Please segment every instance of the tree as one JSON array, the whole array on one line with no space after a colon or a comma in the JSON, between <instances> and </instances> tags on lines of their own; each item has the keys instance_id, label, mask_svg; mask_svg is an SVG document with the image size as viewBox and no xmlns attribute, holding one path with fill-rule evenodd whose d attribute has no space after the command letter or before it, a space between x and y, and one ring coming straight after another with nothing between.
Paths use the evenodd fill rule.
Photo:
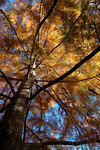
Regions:
<instances>
[{"instance_id":1,"label":"tree","mask_svg":"<svg viewBox=\"0 0 100 150\"><path fill-rule=\"evenodd\" d=\"M0 49L0 89L0 116L1 120L0 125L0 150L19 150L52 149L52 145L56 149L63 149L64 145L68 148L73 149L73 146L83 145L83 147L96 147L100 148L100 139L99 135L100 129L99 103L100 79L100 75L99 71L100 67L99 56L100 52L100 48L99 44L100 40L99 36L100 30L100 26L99 17L100 13L99 6L99 2L86 0L73 0L69 1L63 0L47 0L43 1L21 0L17 0L14 2L8 2L4 1L4 5L1 6L0 13L1 26L0 29L0 42L1 40Z\"/></svg>"}]
</instances>

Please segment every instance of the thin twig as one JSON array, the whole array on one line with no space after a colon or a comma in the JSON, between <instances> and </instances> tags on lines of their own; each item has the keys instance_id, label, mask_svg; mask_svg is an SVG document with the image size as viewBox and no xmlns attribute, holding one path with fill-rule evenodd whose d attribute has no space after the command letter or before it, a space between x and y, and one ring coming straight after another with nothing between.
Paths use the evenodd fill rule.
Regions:
<instances>
[{"instance_id":1,"label":"thin twig","mask_svg":"<svg viewBox=\"0 0 100 150\"><path fill-rule=\"evenodd\" d=\"M41 139L31 130L28 126L26 126L28 130L29 130L33 133L32 134L36 136L36 137L40 142L41 143L42 143Z\"/></svg>"}]
</instances>

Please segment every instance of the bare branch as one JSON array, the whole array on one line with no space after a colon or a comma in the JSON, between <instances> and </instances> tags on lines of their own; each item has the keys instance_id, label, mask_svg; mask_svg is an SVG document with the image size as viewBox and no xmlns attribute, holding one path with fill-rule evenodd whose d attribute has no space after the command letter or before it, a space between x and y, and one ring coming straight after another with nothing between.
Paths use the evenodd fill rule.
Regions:
<instances>
[{"instance_id":1,"label":"bare branch","mask_svg":"<svg viewBox=\"0 0 100 150\"><path fill-rule=\"evenodd\" d=\"M10 97L4 94L0 93L0 96L2 96L8 99L12 99Z\"/></svg>"},{"instance_id":2,"label":"bare branch","mask_svg":"<svg viewBox=\"0 0 100 150\"><path fill-rule=\"evenodd\" d=\"M86 78L79 80L65 80L59 82L61 83L74 82L79 82L89 80L95 78L100 75L100 74L94 76L87 78ZM52 82L52 80L35 80L38 82Z\"/></svg>"},{"instance_id":3,"label":"bare branch","mask_svg":"<svg viewBox=\"0 0 100 150\"><path fill-rule=\"evenodd\" d=\"M2 75L2 76L6 81L9 85L14 95L15 95L15 91L14 88L11 83L7 77L3 72L0 67L0 71Z\"/></svg>"},{"instance_id":4,"label":"bare branch","mask_svg":"<svg viewBox=\"0 0 100 150\"><path fill-rule=\"evenodd\" d=\"M9 80L21 81L25 80L23 79L15 78L6 76ZM1 79L2 78L4 77L0 75Z\"/></svg>"},{"instance_id":5,"label":"bare branch","mask_svg":"<svg viewBox=\"0 0 100 150\"><path fill-rule=\"evenodd\" d=\"M80 141L75 142L69 141L55 141L45 142L42 144L47 145L71 145L76 146L86 144L94 143L95 142L100 143L100 139L92 138L94 139Z\"/></svg>"},{"instance_id":6,"label":"bare branch","mask_svg":"<svg viewBox=\"0 0 100 150\"><path fill-rule=\"evenodd\" d=\"M100 139L97 137L93 138L92 138L88 140L83 140L75 142L71 141L51 141L39 143L26 143L24 144L25 150L30 150L28 149L34 150L34 145L35 147L36 148L41 148L42 146L46 147L44 146L51 145L67 145L76 146L80 145L89 144L96 142L96 143L100 143Z\"/></svg>"},{"instance_id":7,"label":"bare branch","mask_svg":"<svg viewBox=\"0 0 100 150\"><path fill-rule=\"evenodd\" d=\"M27 127L26 125L27 129L31 131L33 135L35 135L38 140L42 143L41 139L31 130L28 126Z\"/></svg>"},{"instance_id":8,"label":"bare branch","mask_svg":"<svg viewBox=\"0 0 100 150\"><path fill-rule=\"evenodd\" d=\"M100 80L95 77L98 77L100 74L97 74L97 75L87 78L86 78L79 80L64 80L59 82L61 83L74 82L79 82L89 80L95 78L98 80ZM8 76L6 77L10 80L21 81L25 80L23 79L18 78L8 77ZM40 80L36 79L36 82L52 82L54 80ZM4 78L3 77L3 76L0 75L0 77Z\"/></svg>"}]
</instances>

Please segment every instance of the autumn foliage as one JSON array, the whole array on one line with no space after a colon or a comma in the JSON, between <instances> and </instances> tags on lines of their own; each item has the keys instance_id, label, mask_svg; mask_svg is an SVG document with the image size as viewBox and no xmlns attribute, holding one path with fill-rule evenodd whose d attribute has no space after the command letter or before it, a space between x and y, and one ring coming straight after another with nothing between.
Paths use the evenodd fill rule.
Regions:
<instances>
[{"instance_id":1,"label":"autumn foliage","mask_svg":"<svg viewBox=\"0 0 100 150\"><path fill-rule=\"evenodd\" d=\"M11 150L15 149L16 145L13 145L12 138L8 140L10 136L15 136L14 140L20 139L21 143L19 142L21 146L17 147L16 150L20 148L24 150L44 149L72 149L76 148L91 149L100 148L100 87L100 21L100 2L97 0L42 0L16 0L14 1L4 1L1 3L0 14L0 118L1 122L0 127L0 140L3 144L0 143L3 150L4 145L7 145L5 150ZM1 137L4 134L8 136L7 139L5 137ZM17 130L17 125L18 121L20 125ZM17 123L13 125L15 119Z\"/></svg>"}]
</instances>

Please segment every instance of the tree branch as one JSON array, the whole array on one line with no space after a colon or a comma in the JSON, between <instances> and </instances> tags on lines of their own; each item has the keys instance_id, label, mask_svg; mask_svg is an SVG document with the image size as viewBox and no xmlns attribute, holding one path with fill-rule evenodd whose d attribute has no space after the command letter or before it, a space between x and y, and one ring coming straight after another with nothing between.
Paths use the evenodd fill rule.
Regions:
<instances>
[{"instance_id":1,"label":"tree branch","mask_svg":"<svg viewBox=\"0 0 100 150\"><path fill-rule=\"evenodd\" d=\"M100 12L100 8L98 8L98 5L100 5L99 3L97 4L96 5L97 1L95 0L95 5L98 11L99 10Z\"/></svg>"},{"instance_id":2,"label":"tree branch","mask_svg":"<svg viewBox=\"0 0 100 150\"><path fill-rule=\"evenodd\" d=\"M50 95L55 102L63 109L67 116L69 116L69 115L65 108L54 98L55 97L51 95L49 91L45 90L48 94L49 95Z\"/></svg>"},{"instance_id":3,"label":"tree branch","mask_svg":"<svg viewBox=\"0 0 100 150\"><path fill-rule=\"evenodd\" d=\"M58 78L53 81L51 81L51 82L47 84L42 87L29 98L28 100L32 100L37 94L49 87L59 82L64 79L64 78L68 76L74 72L76 70L82 65L86 62L91 58L97 54L100 50L100 46L92 52L78 63L72 68L67 72Z\"/></svg>"},{"instance_id":4,"label":"tree branch","mask_svg":"<svg viewBox=\"0 0 100 150\"><path fill-rule=\"evenodd\" d=\"M59 0L54 0L54 2L49 11L47 14L39 24L37 29L36 32L33 43L32 48L30 55L30 63L31 61L32 55L34 50L34 46L36 41L36 38L38 34L40 29L43 24L51 14L52 13L54 8L58 1Z\"/></svg>"},{"instance_id":5,"label":"tree branch","mask_svg":"<svg viewBox=\"0 0 100 150\"><path fill-rule=\"evenodd\" d=\"M89 140L84 140L75 142L71 141L54 141L42 142L42 144L40 143L25 143L24 146L25 147L24 150L31 150L29 149L34 150L34 146L37 148L44 146L44 147L48 145L67 145L76 146L81 145L88 144L96 142L96 143L100 143L100 139L96 137L97 138L93 138Z\"/></svg>"},{"instance_id":6,"label":"tree branch","mask_svg":"<svg viewBox=\"0 0 100 150\"><path fill-rule=\"evenodd\" d=\"M60 81L60 83L73 82L79 82L92 79L95 78L100 75L100 74L97 74L97 75L87 78L86 78L79 80L66 80ZM22 81L25 79L15 78L6 76L9 80ZM52 82L54 80L40 80L36 79L36 82ZM0 75L0 77L4 78L3 77L3 76ZM98 80L98 79L97 78L97 80Z\"/></svg>"},{"instance_id":7,"label":"tree branch","mask_svg":"<svg viewBox=\"0 0 100 150\"><path fill-rule=\"evenodd\" d=\"M95 31L97 35L98 40L100 43L100 39L97 29L95 22L94 23Z\"/></svg>"},{"instance_id":8,"label":"tree branch","mask_svg":"<svg viewBox=\"0 0 100 150\"><path fill-rule=\"evenodd\" d=\"M23 81L25 79L16 78L5 76L10 80L14 80L19 81ZM2 77L4 76L0 75L1 78L4 78Z\"/></svg>"},{"instance_id":9,"label":"tree branch","mask_svg":"<svg viewBox=\"0 0 100 150\"><path fill-rule=\"evenodd\" d=\"M0 67L0 71L2 75L2 76L6 81L9 85L11 89L11 90L15 96L15 92L14 88L11 83L7 77L3 72Z\"/></svg>"},{"instance_id":10,"label":"tree branch","mask_svg":"<svg viewBox=\"0 0 100 150\"><path fill-rule=\"evenodd\" d=\"M28 130L32 132L33 136L34 134L35 136L40 142L41 143L42 143L41 139L31 130L28 126L26 126Z\"/></svg>"},{"instance_id":11,"label":"tree branch","mask_svg":"<svg viewBox=\"0 0 100 150\"><path fill-rule=\"evenodd\" d=\"M87 78L86 78L79 80L65 80L59 82L61 83L74 82L79 82L92 79L95 78L100 75L100 74L97 74L97 75ZM51 81L49 80L35 80L38 82L52 82L52 79Z\"/></svg>"},{"instance_id":12,"label":"tree branch","mask_svg":"<svg viewBox=\"0 0 100 150\"><path fill-rule=\"evenodd\" d=\"M0 93L0 96L2 96L8 99L12 99L10 97L4 94Z\"/></svg>"},{"instance_id":13,"label":"tree branch","mask_svg":"<svg viewBox=\"0 0 100 150\"><path fill-rule=\"evenodd\" d=\"M9 105L9 104L4 107L0 109L0 113L1 113L7 109L8 109Z\"/></svg>"}]
</instances>

